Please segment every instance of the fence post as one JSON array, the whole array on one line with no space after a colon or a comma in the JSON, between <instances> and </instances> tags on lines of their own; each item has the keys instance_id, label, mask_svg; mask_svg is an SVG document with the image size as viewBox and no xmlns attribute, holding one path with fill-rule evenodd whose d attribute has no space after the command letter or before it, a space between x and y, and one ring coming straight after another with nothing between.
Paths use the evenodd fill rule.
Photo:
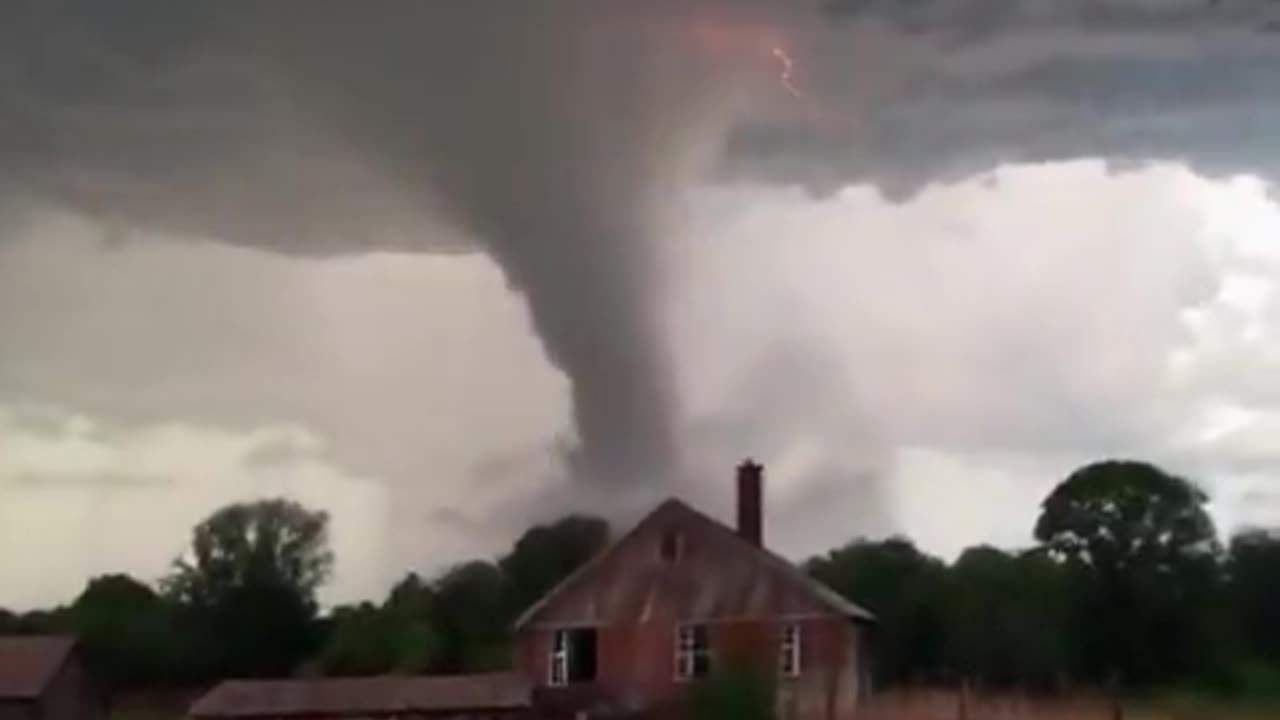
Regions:
<instances>
[{"instance_id":1,"label":"fence post","mask_svg":"<svg viewBox=\"0 0 1280 720\"><path fill-rule=\"evenodd\" d=\"M967 678L961 682L957 700L958 701L957 712L957 720L968 720L969 688L969 684Z\"/></svg>"}]
</instances>

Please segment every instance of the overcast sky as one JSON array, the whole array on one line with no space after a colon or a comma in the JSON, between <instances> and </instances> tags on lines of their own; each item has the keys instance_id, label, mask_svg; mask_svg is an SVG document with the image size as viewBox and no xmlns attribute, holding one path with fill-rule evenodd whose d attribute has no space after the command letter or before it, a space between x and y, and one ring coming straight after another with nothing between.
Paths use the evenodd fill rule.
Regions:
<instances>
[{"instance_id":1,"label":"overcast sky","mask_svg":"<svg viewBox=\"0 0 1280 720\"><path fill-rule=\"evenodd\" d=\"M4 10L0 41L0 235L0 606L27 607L70 599L91 575L121 570L154 580L182 548L191 524L230 500L285 494L331 513L338 566L327 600L379 597L397 576L503 551L527 523L583 508L626 518L664 494L680 493L717 516L731 518L732 466L749 454L768 465L767 542L797 559L859 536L904 532L945 558L971 543L1026 544L1040 498L1078 464L1112 455L1152 459L1205 485L1221 528L1280 523L1280 245L1280 205L1270 192L1280 148L1268 127L1280 94L1280 40L1265 32L1267 2L1122 2L1003 2L845 3L838 17L692 2L698 12L595 16L569 0L548 0L529 32L483 12L457 18L461 45L479 41L487 54L444 69L408 28L433 20L423 4L317 5L316 29L283 39L288 13L199 4L189 13L142 1L128 7L150 22L125 25L77 1ZM792 55L798 98L782 87L775 46Z\"/></svg>"}]
</instances>

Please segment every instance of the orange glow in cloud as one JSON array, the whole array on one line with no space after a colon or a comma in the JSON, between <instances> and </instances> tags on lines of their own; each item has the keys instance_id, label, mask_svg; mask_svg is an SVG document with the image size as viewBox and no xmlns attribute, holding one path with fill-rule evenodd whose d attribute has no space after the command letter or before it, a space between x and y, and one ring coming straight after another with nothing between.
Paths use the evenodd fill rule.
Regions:
<instances>
[{"instance_id":1,"label":"orange glow in cloud","mask_svg":"<svg viewBox=\"0 0 1280 720\"><path fill-rule=\"evenodd\" d=\"M767 25L703 16L690 19L686 27L696 46L702 51L713 56L723 58L730 62L741 62L765 60L779 65L778 81L784 91L797 98L804 97L795 84L796 61L779 41L776 32Z\"/></svg>"},{"instance_id":2,"label":"orange glow in cloud","mask_svg":"<svg viewBox=\"0 0 1280 720\"><path fill-rule=\"evenodd\" d=\"M793 48L778 28L765 22L714 15L688 16L682 24L682 31L697 50L718 62L745 68L750 72L759 72L762 79L769 79L788 99L802 101L789 103L785 112L791 122L801 122L816 130L840 134L849 132L859 124L857 113L851 108L831 104L822 94L807 86L804 59Z\"/></svg>"}]
</instances>

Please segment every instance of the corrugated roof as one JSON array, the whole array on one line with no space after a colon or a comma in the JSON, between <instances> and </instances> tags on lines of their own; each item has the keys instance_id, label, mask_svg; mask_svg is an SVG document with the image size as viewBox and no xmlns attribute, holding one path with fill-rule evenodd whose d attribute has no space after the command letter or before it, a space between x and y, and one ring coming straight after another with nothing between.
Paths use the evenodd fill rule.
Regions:
<instances>
[{"instance_id":1,"label":"corrugated roof","mask_svg":"<svg viewBox=\"0 0 1280 720\"><path fill-rule=\"evenodd\" d=\"M63 636L0 636L0 699L14 700L31 699L39 697L69 657L76 644L74 638Z\"/></svg>"},{"instance_id":2,"label":"corrugated roof","mask_svg":"<svg viewBox=\"0 0 1280 720\"><path fill-rule=\"evenodd\" d=\"M258 717L386 715L409 712L431 713L470 710L503 710L530 707L532 700L532 690L526 679L511 673L446 676L385 676L266 681L233 680L222 683L194 703L188 714L194 718L254 718Z\"/></svg>"},{"instance_id":3,"label":"corrugated roof","mask_svg":"<svg viewBox=\"0 0 1280 720\"><path fill-rule=\"evenodd\" d=\"M517 620L516 627L537 624L606 624L634 622L663 617L682 621L837 615L864 621L874 621L872 614L837 594L776 554L747 542L730 528L675 499L669 499L642 520L638 525L530 608ZM663 561L659 548L663 534L679 533L682 554L676 562Z\"/></svg>"}]
</instances>

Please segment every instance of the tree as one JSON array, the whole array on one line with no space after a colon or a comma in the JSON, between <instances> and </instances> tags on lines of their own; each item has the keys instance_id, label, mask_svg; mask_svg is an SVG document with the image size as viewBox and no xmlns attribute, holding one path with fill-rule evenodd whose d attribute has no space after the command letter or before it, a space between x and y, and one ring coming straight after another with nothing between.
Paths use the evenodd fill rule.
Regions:
<instances>
[{"instance_id":1,"label":"tree","mask_svg":"<svg viewBox=\"0 0 1280 720\"><path fill-rule=\"evenodd\" d=\"M55 634L67 632L71 627L68 608L64 605L46 609L35 609L25 613L13 615L11 632L18 635L35 634Z\"/></svg>"},{"instance_id":2,"label":"tree","mask_svg":"<svg viewBox=\"0 0 1280 720\"><path fill-rule=\"evenodd\" d=\"M92 578L69 609L71 623L80 639L86 662L96 677L113 689L167 684L181 679L181 659L169 609L163 600L151 587L129 576L117 574Z\"/></svg>"},{"instance_id":3,"label":"tree","mask_svg":"<svg viewBox=\"0 0 1280 720\"><path fill-rule=\"evenodd\" d=\"M814 577L846 597L871 611L879 619L871 634L878 681L882 684L896 684L934 679L943 672L945 640L943 614L943 596L946 568L942 562L921 552L908 540L900 537L878 542L860 540L807 563L807 570Z\"/></svg>"},{"instance_id":4,"label":"tree","mask_svg":"<svg viewBox=\"0 0 1280 720\"><path fill-rule=\"evenodd\" d=\"M316 592L329 575L334 560L328 545L328 514L314 512L286 499L234 504L217 511L194 528L189 553L178 560L165 583L166 593L184 610L185 628L208 659L208 670L217 674L255 677L287 675L314 648L313 625L317 611Z\"/></svg>"},{"instance_id":5,"label":"tree","mask_svg":"<svg viewBox=\"0 0 1280 720\"><path fill-rule=\"evenodd\" d=\"M510 604L504 596L504 580L500 569L492 562L474 561L451 569L435 583L435 590L441 658L441 669L447 672L467 672L497 669L505 666L510 654Z\"/></svg>"},{"instance_id":6,"label":"tree","mask_svg":"<svg viewBox=\"0 0 1280 720\"><path fill-rule=\"evenodd\" d=\"M1045 499L1034 533L1047 552L1080 573L1085 595L1077 617L1077 628L1084 640L1084 667L1098 678L1146 683L1189 672L1213 658L1214 614L1219 547L1213 523L1205 509L1207 495L1191 483L1147 463L1130 461L1103 461L1076 470Z\"/></svg>"},{"instance_id":7,"label":"tree","mask_svg":"<svg viewBox=\"0 0 1280 720\"><path fill-rule=\"evenodd\" d=\"M604 520L596 517L580 515L569 515L549 525L536 526L525 532L517 541L508 555L498 562L507 583L507 593L513 613L517 614L535 602L571 573L598 553L608 541L610 525Z\"/></svg>"},{"instance_id":8,"label":"tree","mask_svg":"<svg viewBox=\"0 0 1280 720\"><path fill-rule=\"evenodd\" d=\"M414 574L410 574L393 588L381 608L370 603L335 609L330 620L332 627L320 659L322 669L328 675L364 675L394 672L408 674L424 673L433 668L438 654L438 644L433 624L433 592Z\"/></svg>"},{"instance_id":9,"label":"tree","mask_svg":"<svg viewBox=\"0 0 1280 720\"><path fill-rule=\"evenodd\" d=\"M391 670L398 672L413 673L424 672L438 664L440 651L437 627L437 603L434 591L415 574L410 573L392 588L382 608L384 615L390 616L393 633Z\"/></svg>"},{"instance_id":10,"label":"tree","mask_svg":"<svg viewBox=\"0 0 1280 720\"><path fill-rule=\"evenodd\" d=\"M1253 659L1280 667L1280 594L1280 535L1260 530L1250 530L1236 535L1231 540L1226 564L1232 610L1236 621L1237 635L1242 651Z\"/></svg>"},{"instance_id":11,"label":"tree","mask_svg":"<svg viewBox=\"0 0 1280 720\"><path fill-rule=\"evenodd\" d=\"M1070 667L1069 638L1065 625L1069 617L1069 584L1065 570L1042 553L1011 554L989 547L967 549L948 571L947 614L947 662L969 681L985 686L1048 689L1058 684L1063 673Z\"/></svg>"}]
</instances>

